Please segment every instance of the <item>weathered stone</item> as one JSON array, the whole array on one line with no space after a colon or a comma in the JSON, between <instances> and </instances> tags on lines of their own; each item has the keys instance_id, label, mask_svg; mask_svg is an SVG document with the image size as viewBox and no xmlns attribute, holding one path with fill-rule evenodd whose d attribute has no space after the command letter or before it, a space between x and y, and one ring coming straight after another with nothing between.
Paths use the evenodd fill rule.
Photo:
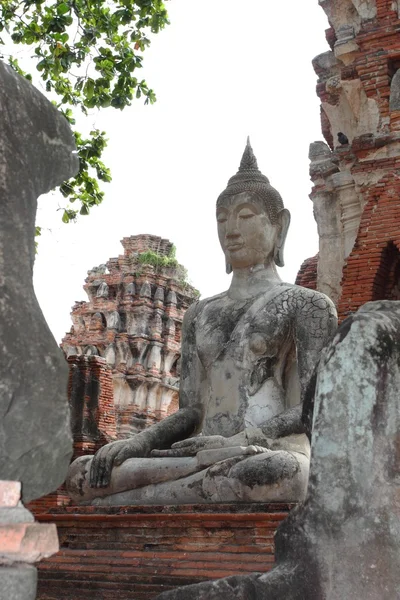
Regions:
<instances>
[{"instance_id":1,"label":"weathered stone","mask_svg":"<svg viewBox=\"0 0 400 600\"><path fill-rule=\"evenodd\" d=\"M14 562L19 563L34 563L39 561L43 558L48 557L56 553L59 549L56 525L52 524L26 523L11 523L7 525L0 524L0 539L1 543L0 552L0 563Z\"/></svg>"},{"instance_id":2,"label":"weathered stone","mask_svg":"<svg viewBox=\"0 0 400 600\"><path fill-rule=\"evenodd\" d=\"M312 61L313 67L315 71L318 76L320 81L324 81L340 73L340 63L336 57L333 51L327 51L316 56Z\"/></svg>"},{"instance_id":3,"label":"weathered stone","mask_svg":"<svg viewBox=\"0 0 400 600\"><path fill-rule=\"evenodd\" d=\"M0 528L4 525L8 525L18 523L27 523L34 522L34 518L32 514L19 502L19 505L12 508L8 508L0 507Z\"/></svg>"},{"instance_id":4,"label":"weathered stone","mask_svg":"<svg viewBox=\"0 0 400 600\"><path fill-rule=\"evenodd\" d=\"M300 283L327 294L338 305L339 318L344 318L368 301L379 299L398 299L397 289L396 260L390 244L400 247L400 241L397 223L400 217L399 190L400 145L398 135L400 128L399 74L397 57L400 50L397 12L399 2L382 3L375 0L322 0L320 4L328 15L331 28L328 37L337 57L331 52L321 54L312 61L318 77L317 92L321 102L321 122L323 134L332 151L331 163L336 165L340 173L337 178L330 173L328 160L324 162L311 156L310 174L314 185L311 195L319 230L325 230L320 237L318 265L313 278L298 278ZM337 132L342 132L348 139L349 145L337 144Z\"/></svg>"},{"instance_id":5,"label":"weathered stone","mask_svg":"<svg viewBox=\"0 0 400 600\"><path fill-rule=\"evenodd\" d=\"M16 507L19 502L21 494L21 486L20 482L16 481L0 481L0 507Z\"/></svg>"},{"instance_id":6,"label":"weathered stone","mask_svg":"<svg viewBox=\"0 0 400 600\"><path fill-rule=\"evenodd\" d=\"M31 83L0 62L0 196L1 200L0 237L0 336L2 346L0 368L1 393L0 398L0 479L22 481L22 496L26 501L54 490L63 481L72 449L66 391L67 371L65 361L45 321L35 296L32 281L32 273L35 251L34 239L37 198L77 172L78 165L72 133L67 122L48 100L43 97Z\"/></svg>"},{"instance_id":7,"label":"weathered stone","mask_svg":"<svg viewBox=\"0 0 400 600\"><path fill-rule=\"evenodd\" d=\"M339 171L338 166L338 161L326 143L321 141L317 141L310 144L309 152L310 166L310 177L314 180L321 178L327 177Z\"/></svg>"},{"instance_id":8,"label":"weathered stone","mask_svg":"<svg viewBox=\"0 0 400 600\"><path fill-rule=\"evenodd\" d=\"M397 70L392 79L390 87L390 111L400 111L400 69Z\"/></svg>"},{"instance_id":9,"label":"weathered stone","mask_svg":"<svg viewBox=\"0 0 400 600\"><path fill-rule=\"evenodd\" d=\"M367 304L341 325L331 345L324 351L317 375L310 479L305 504L294 510L278 529L275 539L277 565L268 575L230 578L189 587L161 594L160 600L212 599L225 600L299 600L310 599L339 600L350 598L373 600L392 600L400 596L400 531L399 527L400 417L400 302L381 301Z\"/></svg>"},{"instance_id":10,"label":"weathered stone","mask_svg":"<svg viewBox=\"0 0 400 600\"><path fill-rule=\"evenodd\" d=\"M3 566L0 570L0 600L35 600L36 596L37 578L37 572L36 567L24 565L20 565L16 566Z\"/></svg>"},{"instance_id":11,"label":"weathered stone","mask_svg":"<svg viewBox=\"0 0 400 600\"><path fill-rule=\"evenodd\" d=\"M35 563L43 558L47 558L56 553L59 548L56 526L52 524L39 524L34 522L33 515L19 502L20 482L0 482L5 506L0 506L0 599L29 600L36 597L36 570L28 567L28 563Z\"/></svg>"},{"instance_id":12,"label":"weathered stone","mask_svg":"<svg viewBox=\"0 0 400 600\"><path fill-rule=\"evenodd\" d=\"M228 271L234 271L228 292L193 304L186 313L182 332L183 340L179 411L173 415L128 440L118 441L101 448L94 457L84 457L72 464L67 483L75 500L105 505L126 504L177 504L181 503L293 501L303 499L307 483L309 444L301 417L301 404L322 349L336 329L336 315L333 305L324 295L281 282L274 265L283 266L283 252L290 216L279 194L259 170L249 141L237 174L232 177L217 202L218 232ZM148 361L156 366L160 359L159 344L153 344L148 354ZM174 469L165 459L187 457ZM165 302L171 306L178 301L172 289ZM198 463L191 458L197 454L203 458ZM201 432L202 436L190 437Z\"/></svg>"}]
</instances>

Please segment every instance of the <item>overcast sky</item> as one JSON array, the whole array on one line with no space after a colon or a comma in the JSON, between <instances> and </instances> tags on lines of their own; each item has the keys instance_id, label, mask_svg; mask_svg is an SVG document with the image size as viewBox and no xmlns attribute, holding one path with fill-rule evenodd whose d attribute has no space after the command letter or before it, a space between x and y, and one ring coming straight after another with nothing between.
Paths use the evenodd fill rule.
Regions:
<instances>
[{"instance_id":1,"label":"overcast sky","mask_svg":"<svg viewBox=\"0 0 400 600\"><path fill-rule=\"evenodd\" d=\"M309 194L311 187L308 172L308 148L310 142L321 139L318 100L315 93L316 78L311 65L313 56L328 50L323 31L329 26L317 0L274 2L267 0L172 0L167 2L171 25L152 39L152 46L145 52L142 73L150 87L156 91L158 102L145 107L140 99L122 112L109 108L90 116L86 126L106 129L110 138L104 162L112 169L113 182L104 186L106 196L102 205L75 224L63 225L57 207L64 203L55 193L40 198L37 223L44 228L35 265L35 289L44 314L58 343L71 325L70 310L75 301L87 299L82 288L88 269L122 253L121 238L148 232L170 239L177 246L177 258L188 270L190 279L205 298L227 289L230 277L225 274L223 255L218 243L215 219L215 202L230 176L236 173L248 134L262 171L280 192L293 217L286 248L286 266L280 270L282 279L293 282L301 262L317 252L318 240Z\"/></svg>"}]
</instances>

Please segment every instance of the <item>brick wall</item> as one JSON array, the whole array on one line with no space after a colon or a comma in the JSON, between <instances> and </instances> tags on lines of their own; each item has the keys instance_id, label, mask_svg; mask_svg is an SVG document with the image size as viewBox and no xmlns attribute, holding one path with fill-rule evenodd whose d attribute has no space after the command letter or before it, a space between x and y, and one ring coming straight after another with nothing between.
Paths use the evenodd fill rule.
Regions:
<instances>
[{"instance_id":1,"label":"brick wall","mask_svg":"<svg viewBox=\"0 0 400 600\"><path fill-rule=\"evenodd\" d=\"M318 254L315 256L307 259L303 262L297 275L295 283L300 286L306 287L310 289L316 290L317 284L317 274L318 258Z\"/></svg>"},{"instance_id":2,"label":"brick wall","mask_svg":"<svg viewBox=\"0 0 400 600\"><path fill-rule=\"evenodd\" d=\"M367 202L362 215L359 232L354 248L349 257L343 271L342 294L339 304L339 314L341 319L358 310L364 303L372 300L389 299L398 299L400 252L400 179L388 174L375 186L370 188L366 196Z\"/></svg>"},{"instance_id":3,"label":"brick wall","mask_svg":"<svg viewBox=\"0 0 400 600\"><path fill-rule=\"evenodd\" d=\"M68 357L69 368L68 396L71 414L71 427L74 441L73 454L73 459L85 454L92 454L105 444L116 439L116 422L113 395L113 387L112 372L104 359L98 356L81 356ZM27 508L36 515L46 513L50 510L62 506L68 506L71 502L63 485L55 491L28 504Z\"/></svg>"},{"instance_id":4,"label":"brick wall","mask_svg":"<svg viewBox=\"0 0 400 600\"><path fill-rule=\"evenodd\" d=\"M84 454L93 453L105 444L117 439L115 406L114 405L112 372L105 359L98 356L75 356L68 357L70 369L69 376L68 393L71 412L71 427L74 439L74 450L73 459Z\"/></svg>"},{"instance_id":5,"label":"brick wall","mask_svg":"<svg viewBox=\"0 0 400 600\"><path fill-rule=\"evenodd\" d=\"M266 572L272 568L274 561L274 533L293 505L282 504L210 505L159 507L88 507L70 508L39 517L40 522L56 522L60 541L60 552L39 565L38 600L122 600L149 600L164 590L205 580L254 572Z\"/></svg>"},{"instance_id":6,"label":"brick wall","mask_svg":"<svg viewBox=\"0 0 400 600\"><path fill-rule=\"evenodd\" d=\"M318 78L317 93L321 101L321 121L322 131L328 146L316 155L317 147L314 143L314 155L311 159L310 174L314 184L311 197L320 235L320 248L318 270L314 263L315 257L304 262L298 274L297 283L329 293L331 285L341 321L365 303L373 300L398 298L400 231L399 195L400 161L400 112L399 108L400 80L400 34L399 3L388 0L375 0L376 14L365 17L365 8L352 1L352 10L336 0L325 0L321 5L327 14L331 26L327 33L327 40L332 50L314 58L313 63ZM340 145L337 139L337 131L345 132L350 144ZM348 38L343 40L344 29Z\"/></svg>"}]
</instances>

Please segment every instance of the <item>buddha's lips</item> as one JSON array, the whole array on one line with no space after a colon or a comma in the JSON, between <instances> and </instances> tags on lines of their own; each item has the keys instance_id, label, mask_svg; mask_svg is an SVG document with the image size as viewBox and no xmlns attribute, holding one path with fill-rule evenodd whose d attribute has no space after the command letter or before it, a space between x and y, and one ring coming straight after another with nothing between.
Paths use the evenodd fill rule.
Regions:
<instances>
[{"instance_id":1,"label":"buddha's lips","mask_svg":"<svg viewBox=\"0 0 400 600\"><path fill-rule=\"evenodd\" d=\"M226 246L227 250L231 250L230 251L234 250L238 250L242 248L243 247L243 243L233 243L235 244L230 244Z\"/></svg>"}]
</instances>

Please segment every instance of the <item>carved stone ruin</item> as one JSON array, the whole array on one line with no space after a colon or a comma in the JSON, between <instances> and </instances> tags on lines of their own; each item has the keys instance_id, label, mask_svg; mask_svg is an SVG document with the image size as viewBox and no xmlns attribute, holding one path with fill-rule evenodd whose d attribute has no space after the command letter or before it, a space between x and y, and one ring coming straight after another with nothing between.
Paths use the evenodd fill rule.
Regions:
<instances>
[{"instance_id":1,"label":"carved stone ruin","mask_svg":"<svg viewBox=\"0 0 400 600\"><path fill-rule=\"evenodd\" d=\"M367 304L340 326L334 340L323 353L318 370L315 399L310 478L306 500L278 528L275 538L277 566L266 575L237 576L178 589L158 595L159 600L339 600L346 598L373 600L391 600L400 597L400 499L400 398L400 302L381 301Z\"/></svg>"},{"instance_id":2,"label":"carved stone ruin","mask_svg":"<svg viewBox=\"0 0 400 600\"><path fill-rule=\"evenodd\" d=\"M2 344L0 367L0 481L0 540L0 563L8 565L0 569L0 600L27 600L35 597L36 583L36 568L27 565L55 552L58 544L54 525L44 526L33 524L31 514L18 503L22 486L22 498L25 502L50 492L63 481L72 451L66 390L67 380L67 364L46 323L35 296L32 279L35 250L34 238L37 198L77 172L78 165L73 138L67 122L53 106L26 80L0 62L0 195L1 201L0 238L0 337Z\"/></svg>"},{"instance_id":3,"label":"carved stone ruin","mask_svg":"<svg viewBox=\"0 0 400 600\"><path fill-rule=\"evenodd\" d=\"M62 342L62 347L77 372L83 362L72 357L97 356L104 358L112 371L113 383L113 398L116 415L116 439L127 438L178 409L179 364L183 315L188 307L197 297L197 291L185 281L185 269L175 261L168 260L174 245L166 239L150 235L137 235L124 238L121 242L125 253L89 271L84 288L88 296L88 302L77 302L72 311L73 326ZM141 260L151 252L160 258L160 264L151 265ZM81 394L72 381L71 393L75 396Z\"/></svg>"},{"instance_id":4,"label":"carved stone ruin","mask_svg":"<svg viewBox=\"0 0 400 600\"><path fill-rule=\"evenodd\" d=\"M318 78L317 93L321 103L321 124L325 140L312 143L310 147L310 175L313 182L311 198L319 235L319 255L305 262L298 276L297 283L320 291L328 295L337 305L340 320L351 314L366 302L383 299L399 299L398 278L400 267L400 236L398 224L400 217L400 181L398 176L400 165L400 108L399 104L400 50L398 30L399 2L358 1L354 0L322 0L320 4L328 16L330 27L327 31L327 39L331 49L319 55L312 62ZM341 144L338 139L339 131L348 138L348 144Z\"/></svg>"}]
</instances>

